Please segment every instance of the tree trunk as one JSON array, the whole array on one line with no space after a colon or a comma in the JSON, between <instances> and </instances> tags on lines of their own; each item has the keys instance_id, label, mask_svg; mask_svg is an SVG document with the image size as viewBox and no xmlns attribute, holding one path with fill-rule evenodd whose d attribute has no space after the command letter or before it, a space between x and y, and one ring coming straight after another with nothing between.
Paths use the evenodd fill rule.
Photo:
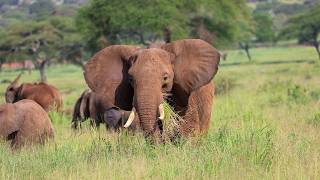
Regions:
<instances>
[{"instance_id":1,"label":"tree trunk","mask_svg":"<svg viewBox=\"0 0 320 180\"><path fill-rule=\"evenodd\" d=\"M140 40L140 43L144 45L148 45L147 44L145 41L144 37L143 32L139 32L141 33L137 33L138 36Z\"/></svg>"},{"instance_id":2,"label":"tree trunk","mask_svg":"<svg viewBox=\"0 0 320 180\"><path fill-rule=\"evenodd\" d=\"M245 51L247 56L250 62L252 59L250 53L249 49L250 51L250 47L248 43L239 43L240 48L244 50Z\"/></svg>"},{"instance_id":3,"label":"tree trunk","mask_svg":"<svg viewBox=\"0 0 320 180\"><path fill-rule=\"evenodd\" d=\"M47 82L47 78L45 74L45 68L46 64L50 61L47 59L42 61L39 63L40 78L40 81L46 83Z\"/></svg>"},{"instance_id":4,"label":"tree trunk","mask_svg":"<svg viewBox=\"0 0 320 180\"><path fill-rule=\"evenodd\" d=\"M84 71L85 65L86 64L82 61L80 60L82 59L76 58L75 59L73 62L73 64L80 66Z\"/></svg>"},{"instance_id":5,"label":"tree trunk","mask_svg":"<svg viewBox=\"0 0 320 180\"><path fill-rule=\"evenodd\" d=\"M170 43L171 41L171 32L169 28L168 27L164 29L163 32L164 39L165 43Z\"/></svg>"},{"instance_id":6,"label":"tree trunk","mask_svg":"<svg viewBox=\"0 0 320 180\"><path fill-rule=\"evenodd\" d=\"M246 46L245 51L250 62L252 60L251 57L249 49L249 46Z\"/></svg>"},{"instance_id":7,"label":"tree trunk","mask_svg":"<svg viewBox=\"0 0 320 180\"><path fill-rule=\"evenodd\" d=\"M315 49L316 49L318 55L319 61L320 59L320 52L319 41L318 43L317 41L313 43Z\"/></svg>"}]
</instances>

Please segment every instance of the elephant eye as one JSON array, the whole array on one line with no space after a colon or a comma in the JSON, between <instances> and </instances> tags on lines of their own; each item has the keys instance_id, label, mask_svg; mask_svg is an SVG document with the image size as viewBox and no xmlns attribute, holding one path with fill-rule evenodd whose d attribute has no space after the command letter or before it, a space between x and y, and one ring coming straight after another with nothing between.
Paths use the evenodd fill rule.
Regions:
<instances>
[{"instance_id":1,"label":"elephant eye","mask_svg":"<svg viewBox=\"0 0 320 180\"><path fill-rule=\"evenodd\" d=\"M169 77L168 73L165 73L163 77L163 80L166 81L168 80L168 75Z\"/></svg>"},{"instance_id":2,"label":"elephant eye","mask_svg":"<svg viewBox=\"0 0 320 180\"><path fill-rule=\"evenodd\" d=\"M133 79L132 76L129 76L128 79L131 85L133 83Z\"/></svg>"}]
</instances>

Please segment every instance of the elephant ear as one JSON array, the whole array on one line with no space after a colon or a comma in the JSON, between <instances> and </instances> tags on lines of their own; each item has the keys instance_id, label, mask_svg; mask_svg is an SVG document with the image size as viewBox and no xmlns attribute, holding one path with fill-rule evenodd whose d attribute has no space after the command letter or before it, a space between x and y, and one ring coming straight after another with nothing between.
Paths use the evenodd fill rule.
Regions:
<instances>
[{"instance_id":1,"label":"elephant ear","mask_svg":"<svg viewBox=\"0 0 320 180\"><path fill-rule=\"evenodd\" d=\"M3 138L9 138L9 135L15 132L19 131L20 123L21 122L16 119L17 114L16 113L15 106L16 105L10 103L6 104L0 105L0 136Z\"/></svg>"},{"instance_id":2,"label":"elephant ear","mask_svg":"<svg viewBox=\"0 0 320 180\"><path fill-rule=\"evenodd\" d=\"M131 98L127 95L130 84L127 76L127 72L129 67L128 61L131 55L140 48L136 46L124 45L113 45L115 46L110 46L102 50L97 53L86 63L84 75L86 82L93 92L95 92L98 98L101 99L105 106L114 106L111 104L115 102L117 98L125 98L123 99ZM120 93L124 97L118 97Z\"/></svg>"},{"instance_id":3,"label":"elephant ear","mask_svg":"<svg viewBox=\"0 0 320 180\"><path fill-rule=\"evenodd\" d=\"M220 55L218 51L212 46L206 42L202 40L198 39L187 39L185 40L181 40L166 44L161 47L163 49L173 54L172 62L174 69L174 88L178 88L183 90L186 94L190 94L194 90L210 82L217 72L220 59Z\"/></svg>"}]
</instances>

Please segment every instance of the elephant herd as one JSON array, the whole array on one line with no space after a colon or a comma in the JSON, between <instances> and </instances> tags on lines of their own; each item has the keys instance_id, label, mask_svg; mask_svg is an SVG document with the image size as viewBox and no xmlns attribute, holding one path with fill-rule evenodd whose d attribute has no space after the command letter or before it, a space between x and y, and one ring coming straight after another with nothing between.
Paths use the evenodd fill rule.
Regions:
<instances>
[{"instance_id":1,"label":"elephant herd","mask_svg":"<svg viewBox=\"0 0 320 180\"><path fill-rule=\"evenodd\" d=\"M165 100L183 120L177 122L175 133L170 136L171 140L179 136L187 137L208 132L210 123L214 92L214 86L212 80L217 72L220 59L220 53L208 43L198 39L185 39L165 44L155 48L143 48L131 45L115 45L107 47L96 53L86 64L84 70L84 78L90 90L85 90L75 103L71 125L75 129L81 127L81 122L89 119L92 126L98 127L104 122L107 128L113 130L124 128L134 132L142 132L146 138L155 143L164 143L163 132L164 108L163 104ZM5 95L7 104L0 105L0 137L11 144L11 147L16 148L26 144L43 143L54 136L54 130L47 113L51 110L62 111L62 96L56 88L46 83L24 83L18 86L19 75L7 88Z\"/></svg>"}]
</instances>

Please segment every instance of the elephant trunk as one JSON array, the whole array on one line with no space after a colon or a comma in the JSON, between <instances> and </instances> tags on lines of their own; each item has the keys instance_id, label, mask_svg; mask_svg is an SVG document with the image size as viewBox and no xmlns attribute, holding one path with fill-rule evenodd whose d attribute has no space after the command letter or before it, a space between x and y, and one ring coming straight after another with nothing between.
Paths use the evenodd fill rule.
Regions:
<instances>
[{"instance_id":1,"label":"elephant trunk","mask_svg":"<svg viewBox=\"0 0 320 180\"><path fill-rule=\"evenodd\" d=\"M135 103L139 117L141 125L142 128L145 133L145 135L151 137L155 140L160 138L160 130L157 121L158 109L159 103L160 105L160 100L159 96L156 95L158 90L154 88L150 88L151 87L155 87L153 86L147 86L145 87L150 87L139 91L138 90L135 96Z\"/></svg>"}]
</instances>

